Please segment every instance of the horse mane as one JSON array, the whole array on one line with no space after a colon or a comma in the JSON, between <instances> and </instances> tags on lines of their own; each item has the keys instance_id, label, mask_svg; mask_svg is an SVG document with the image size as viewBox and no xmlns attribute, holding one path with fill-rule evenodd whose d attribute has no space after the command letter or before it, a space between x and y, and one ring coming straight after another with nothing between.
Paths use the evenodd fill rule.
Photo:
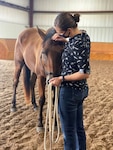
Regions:
<instances>
[{"instance_id":1,"label":"horse mane","mask_svg":"<svg viewBox=\"0 0 113 150\"><path fill-rule=\"evenodd\" d=\"M56 44L57 45L64 46L65 42L61 41L56 41L52 40L52 36L56 33L56 29L55 31L54 27L52 27L48 29L44 38L43 43L44 44L49 38L50 42L51 42L55 45Z\"/></svg>"},{"instance_id":2,"label":"horse mane","mask_svg":"<svg viewBox=\"0 0 113 150\"><path fill-rule=\"evenodd\" d=\"M46 33L46 35L43 41L43 43L47 41L48 39L52 39L51 38L56 32L54 28L52 27L48 29Z\"/></svg>"}]
</instances>

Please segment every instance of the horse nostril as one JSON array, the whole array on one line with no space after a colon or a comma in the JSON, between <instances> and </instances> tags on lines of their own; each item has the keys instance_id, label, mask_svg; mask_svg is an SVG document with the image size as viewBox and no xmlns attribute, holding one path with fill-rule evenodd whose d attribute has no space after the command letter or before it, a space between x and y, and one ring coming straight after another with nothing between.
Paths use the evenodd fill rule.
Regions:
<instances>
[{"instance_id":1,"label":"horse nostril","mask_svg":"<svg viewBox=\"0 0 113 150\"><path fill-rule=\"evenodd\" d=\"M46 77L46 84L49 84L49 80L53 77L53 73L49 73Z\"/></svg>"},{"instance_id":2,"label":"horse nostril","mask_svg":"<svg viewBox=\"0 0 113 150\"><path fill-rule=\"evenodd\" d=\"M47 85L49 84L49 80L51 79L49 79L46 81Z\"/></svg>"}]
</instances>

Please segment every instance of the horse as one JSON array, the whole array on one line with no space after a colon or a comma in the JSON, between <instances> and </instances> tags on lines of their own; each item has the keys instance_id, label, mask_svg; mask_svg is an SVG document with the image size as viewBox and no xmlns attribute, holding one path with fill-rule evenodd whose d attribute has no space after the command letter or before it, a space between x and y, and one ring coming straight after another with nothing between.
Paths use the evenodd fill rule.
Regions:
<instances>
[{"instance_id":1,"label":"horse","mask_svg":"<svg viewBox=\"0 0 113 150\"><path fill-rule=\"evenodd\" d=\"M37 82L39 97L39 108L38 123L37 128L43 130L43 116L42 114L43 108L45 101L45 87L51 77L59 75L61 70L61 57L63 50L64 46L64 42L52 40L52 36L55 34L56 30L52 27L45 31L39 28L35 28L33 27L31 28L26 29L20 33L17 39L15 44L14 55L14 59L15 65L13 81L13 96L11 104L11 112L15 112L17 110L16 103L16 93L20 75L22 70L23 70L23 74L24 92L26 104L32 103L34 109L35 111L38 107L35 97L35 84L37 80Z\"/></svg>"}]
</instances>

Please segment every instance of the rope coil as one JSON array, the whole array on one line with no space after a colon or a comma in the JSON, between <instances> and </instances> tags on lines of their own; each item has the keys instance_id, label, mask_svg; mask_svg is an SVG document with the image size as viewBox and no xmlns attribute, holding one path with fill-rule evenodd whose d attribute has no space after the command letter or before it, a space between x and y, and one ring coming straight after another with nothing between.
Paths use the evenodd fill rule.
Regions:
<instances>
[{"instance_id":1,"label":"rope coil","mask_svg":"<svg viewBox=\"0 0 113 150\"><path fill-rule=\"evenodd\" d=\"M53 117L53 121L52 118L52 83L51 85L49 82L47 91L48 93L48 102L47 109L46 118L45 125L44 140L44 150L46 150L46 145L47 129L49 123L49 132L48 130L49 134L50 148L49 150L52 150L52 146L53 142L57 143L56 142L58 141L60 133L59 119L58 116L58 87L55 87L55 100L54 104ZM56 140L54 141L54 130L55 120L55 116L56 117L57 127L57 131L58 129Z\"/></svg>"}]
</instances>

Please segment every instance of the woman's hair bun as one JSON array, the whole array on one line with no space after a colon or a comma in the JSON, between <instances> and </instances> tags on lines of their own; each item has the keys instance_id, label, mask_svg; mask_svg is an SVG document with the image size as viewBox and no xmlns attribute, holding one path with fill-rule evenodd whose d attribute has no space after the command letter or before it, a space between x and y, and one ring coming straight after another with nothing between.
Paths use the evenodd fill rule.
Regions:
<instances>
[{"instance_id":1,"label":"woman's hair bun","mask_svg":"<svg viewBox=\"0 0 113 150\"><path fill-rule=\"evenodd\" d=\"M75 21L75 22L79 22L80 20L80 14L76 13L78 14L74 14L73 17Z\"/></svg>"}]
</instances>

